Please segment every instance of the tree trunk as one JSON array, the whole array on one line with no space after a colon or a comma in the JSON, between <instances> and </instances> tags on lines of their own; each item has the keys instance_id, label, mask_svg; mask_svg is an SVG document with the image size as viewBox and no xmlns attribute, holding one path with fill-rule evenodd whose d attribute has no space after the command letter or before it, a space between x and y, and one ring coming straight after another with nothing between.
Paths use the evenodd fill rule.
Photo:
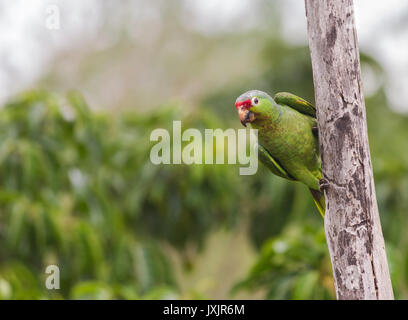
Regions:
<instances>
[{"instance_id":1,"label":"tree trunk","mask_svg":"<svg viewBox=\"0 0 408 320\"><path fill-rule=\"evenodd\" d=\"M322 166L326 186L324 190L326 202L325 231L332 264L337 299L393 299L393 295L376 198L367 131L365 106L362 89L359 54L354 18L353 0L305 0L310 49L312 61Z\"/></svg>"}]
</instances>

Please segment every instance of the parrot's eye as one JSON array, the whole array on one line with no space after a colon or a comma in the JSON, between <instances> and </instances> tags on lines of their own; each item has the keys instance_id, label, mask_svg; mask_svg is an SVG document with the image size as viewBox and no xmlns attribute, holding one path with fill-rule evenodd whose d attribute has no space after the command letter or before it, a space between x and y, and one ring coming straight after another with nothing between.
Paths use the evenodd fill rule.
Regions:
<instances>
[{"instance_id":1,"label":"parrot's eye","mask_svg":"<svg viewBox=\"0 0 408 320\"><path fill-rule=\"evenodd\" d=\"M259 101L260 100L256 97L253 97L252 100L252 105L258 105Z\"/></svg>"}]
</instances>

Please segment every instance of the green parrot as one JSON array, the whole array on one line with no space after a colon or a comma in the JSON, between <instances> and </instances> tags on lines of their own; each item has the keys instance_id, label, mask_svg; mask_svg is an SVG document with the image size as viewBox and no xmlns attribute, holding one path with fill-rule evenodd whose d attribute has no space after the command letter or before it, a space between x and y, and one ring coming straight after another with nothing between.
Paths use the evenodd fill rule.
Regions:
<instances>
[{"instance_id":1,"label":"green parrot","mask_svg":"<svg viewBox=\"0 0 408 320\"><path fill-rule=\"evenodd\" d=\"M284 92L277 93L273 98L266 93L258 90L251 90L239 96L235 104L241 122L245 127L248 122L252 128L258 129L258 158L274 174L292 181L299 181L306 185L310 190L319 213L324 217L325 209L325 204L323 192L324 182L322 175L317 129L316 110L314 106L305 100L293 94Z\"/></svg>"}]
</instances>

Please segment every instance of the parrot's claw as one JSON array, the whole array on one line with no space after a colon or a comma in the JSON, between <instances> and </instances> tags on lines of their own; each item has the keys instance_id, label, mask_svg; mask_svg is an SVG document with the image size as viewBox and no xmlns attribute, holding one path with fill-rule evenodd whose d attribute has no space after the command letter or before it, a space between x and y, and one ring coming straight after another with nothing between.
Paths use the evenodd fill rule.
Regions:
<instances>
[{"instance_id":1,"label":"parrot's claw","mask_svg":"<svg viewBox=\"0 0 408 320\"><path fill-rule=\"evenodd\" d=\"M319 180L319 188L321 192L323 192L329 188L329 182L325 179L323 178Z\"/></svg>"}]
</instances>

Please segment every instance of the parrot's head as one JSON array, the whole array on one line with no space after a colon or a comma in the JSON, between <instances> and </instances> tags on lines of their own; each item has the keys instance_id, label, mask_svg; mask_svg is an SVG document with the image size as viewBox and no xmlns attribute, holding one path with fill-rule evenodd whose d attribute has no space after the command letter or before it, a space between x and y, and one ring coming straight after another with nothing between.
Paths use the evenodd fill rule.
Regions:
<instances>
[{"instance_id":1,"label":"parrot's head","mask_svg":"<svg viewBox=\"0 0 408 320\"><path fill-rule=\"evenodd\" d=\"M268 114L268 110L271 110L272 104L273 99L266 93L258 90L252 90L244 93L238 97L235 103L236 108L241 122L245 127L248 122L254 122L257 118L261 120L264 116Z\"/></svg>"}]
</instances>

